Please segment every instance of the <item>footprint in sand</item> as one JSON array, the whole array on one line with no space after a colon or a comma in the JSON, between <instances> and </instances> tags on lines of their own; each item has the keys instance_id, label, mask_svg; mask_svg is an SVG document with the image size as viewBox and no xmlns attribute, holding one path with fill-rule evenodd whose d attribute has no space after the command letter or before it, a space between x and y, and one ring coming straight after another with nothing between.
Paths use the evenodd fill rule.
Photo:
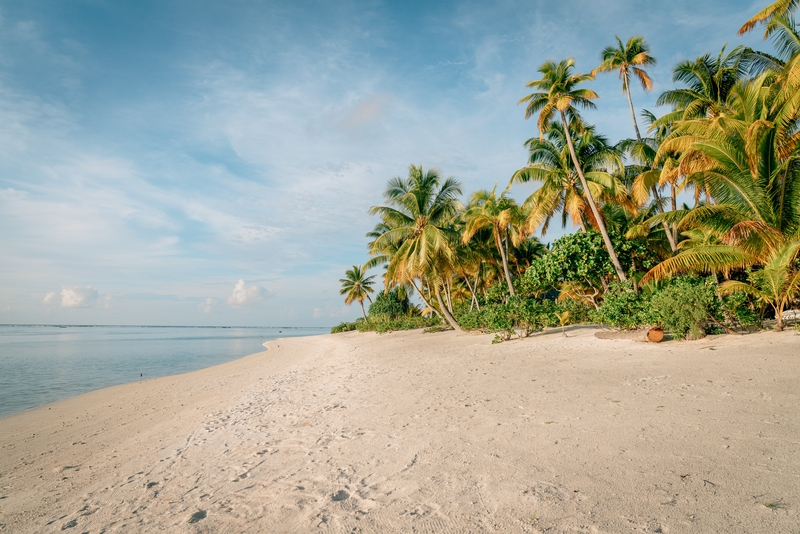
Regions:
<instances>
[{"instance_id":1,"label":"footprint in sand","mask_svg":"<svg viewBox=\"0 0 800 534\"><path fill-rule=\"evenodd\" d=\"M204 510L199 510L193 514L190 518L188 522L191 524L191 523L195 523L207 517L207 512Z\"/></svg>"}]
</instances>

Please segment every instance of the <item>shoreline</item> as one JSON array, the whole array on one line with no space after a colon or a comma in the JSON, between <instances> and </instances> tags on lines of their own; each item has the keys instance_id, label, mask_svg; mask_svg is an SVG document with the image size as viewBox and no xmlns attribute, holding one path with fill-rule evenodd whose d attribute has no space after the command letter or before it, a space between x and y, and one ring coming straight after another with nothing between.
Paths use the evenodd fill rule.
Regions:
<instances>
[{"instance_id":1,"label":"shoreline","mask_svg":"<svg viewBox=\"0 0 800 534\"><path fill-rule=\"evenodd\" d=\"M153 378L186 373L235 360L262 351L265 340L329 333L318 328L284 330L277 328L254 328L250 329L193 327L189 328L163 327L153 328L138 325L129 327L101 326L60 328L56 326L40 327L5 327L0 334L0 374L5 378L0 396L0 419L96 390Z\"/></svg>"},{"instance_id":2,"label":"shoreline","mask_svg":"<svg viewBox=\"0 0 800 534\"><path fill-rule=\"evenodd\" d=\"M35 532L76 528L75 532L176 531L249 531L328 532L490 531L683 532L792 532L800 510L799 408L800 337L794 332L709 337L698 341L654 344L595 340L594 329L583 328L491 345L491 335L403 332L385 334L355 333L286 338L264 342L265 351L201 370L105 388L0 419L0 531Z\"/></svg>"}]
</instances>

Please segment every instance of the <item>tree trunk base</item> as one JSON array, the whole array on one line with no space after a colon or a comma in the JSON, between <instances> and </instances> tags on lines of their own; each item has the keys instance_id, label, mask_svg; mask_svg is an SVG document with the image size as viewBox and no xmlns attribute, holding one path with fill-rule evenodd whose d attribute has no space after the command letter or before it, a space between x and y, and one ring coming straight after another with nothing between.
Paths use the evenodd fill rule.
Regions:
<instances>
[{"instance_id":1,"label":"tree trunk base","mask_svg":"<svg viewBox=\"0 0 800 534\"><path fill-rule=\"evenodd\" d=\"M601 331L595 333L595 337L601 339L625 339L643 342L653 342L657 343L662 341L664 337L663 329L659 327L646 327L635 330L619 331Z\"/></svg>"}]
</instances>

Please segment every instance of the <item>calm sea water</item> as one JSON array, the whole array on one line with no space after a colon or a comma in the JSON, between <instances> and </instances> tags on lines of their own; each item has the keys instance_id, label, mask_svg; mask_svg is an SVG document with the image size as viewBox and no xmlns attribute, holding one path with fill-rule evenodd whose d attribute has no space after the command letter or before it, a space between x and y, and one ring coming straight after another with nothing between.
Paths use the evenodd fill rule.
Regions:
<instances>
[{"instance_id":1,"label":"calm sea water","mask_svg":"<svg viewBox=\"0 0 800 534\"><path fill-rule=\"evenodd\" d=\"M188 372L226 362L264 350L262 343L276 338L314 335L330 332L328 328L159 327L123 326L0 326L0 417L104 387L139 380Z\"/></svg>"}]
</instances>

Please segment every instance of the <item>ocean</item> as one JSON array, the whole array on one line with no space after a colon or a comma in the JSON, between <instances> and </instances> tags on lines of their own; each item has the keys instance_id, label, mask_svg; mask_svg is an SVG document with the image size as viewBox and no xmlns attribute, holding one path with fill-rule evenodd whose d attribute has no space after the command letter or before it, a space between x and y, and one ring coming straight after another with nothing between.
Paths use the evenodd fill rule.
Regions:
<instances>
[{"instance_id":1,"label":"ocean","mask_svg":"<svg viewBox=\"0 0 800 534\"><path fill-rule=\"evenodd\" d=\"M330 328L201 327L107 326L86 326L0 325L0 418L5 416L104 387L146 379L183 373L223 363L265 350L261 343L281 337L292 337L330 333Z\"/></svg>"}]
</instances>

